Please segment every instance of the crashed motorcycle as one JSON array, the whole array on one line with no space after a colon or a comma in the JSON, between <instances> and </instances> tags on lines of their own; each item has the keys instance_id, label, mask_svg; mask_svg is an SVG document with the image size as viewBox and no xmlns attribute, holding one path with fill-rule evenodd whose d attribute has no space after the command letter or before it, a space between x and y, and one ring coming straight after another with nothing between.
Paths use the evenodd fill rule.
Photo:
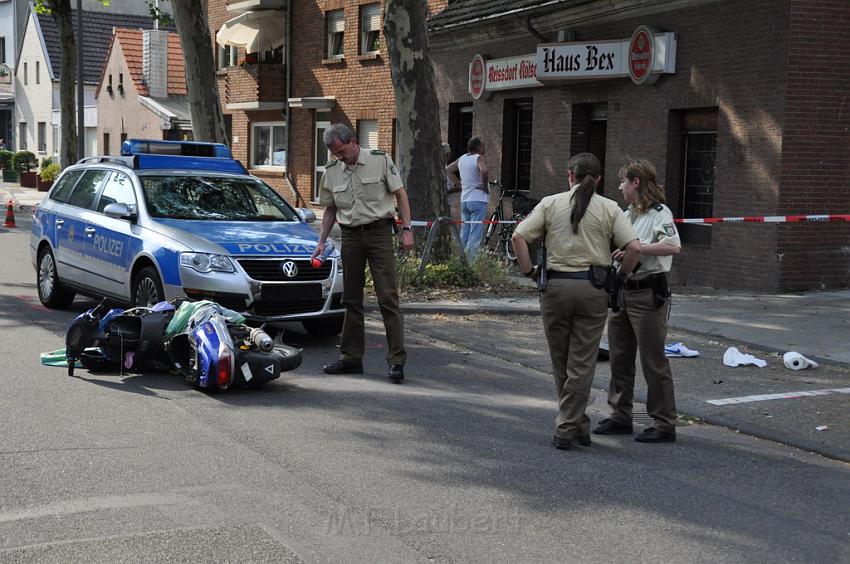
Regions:
<instances>
[{"instance_id":1,"label":"crashed motorcycle","mask_svg":"<svg viewBox=\"0 0 850 564\"><path fill-rule=\"evenodd\" d=\"M134 372L163 367L176 370L190 384L198 388L223 390L236 385L257 389L280 376L281 372L293 370L302 364L301 351L293 347L277 343L262 329L249 327L241 314L209 301L178 300L174 303L162 302L151 308L139 307L126 310L108 309L105 301L77 317L72 323L66 335L66 356L69 376L73 374L76 361L92 372L118 369Z\"/></svg>"}]
</instances>

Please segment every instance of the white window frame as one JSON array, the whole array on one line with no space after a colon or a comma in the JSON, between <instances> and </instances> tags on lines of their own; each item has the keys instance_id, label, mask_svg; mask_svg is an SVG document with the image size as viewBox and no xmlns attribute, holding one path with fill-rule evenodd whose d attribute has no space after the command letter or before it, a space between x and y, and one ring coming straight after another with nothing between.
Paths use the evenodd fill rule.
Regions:
<instances>
[{"instance_id":1,"label":"white window frame","mask_svg":"<svg viewBox=\"0 0 850 564\"><path fill-rule=\"evenodd\" d=\"M37 133L36 137L37 151L40 154L47 154L47 143L46 122L37 122Z\"/></svg>"},{"instance_id":2,"label":"white window frame","mask_svg":"<svg viewBox=\"0 0 850 564\"><path fill-rule=\"evenodd\" d=\"M380 49L381 33L381 7L380 3L360 5L360 54L365 55L379 53ZM377 32L377 37L378 49L370 49L370 35Z\"/></svg>"},{"instance_id":3,"label":"white window frame","mask_svg":"<svg viewBox=\"0 0 850 564\"><path fill-rule=\"evenodd\" d=\"M331 126L331 121L323 118L316 121L314 129L314 137L316 145L313 157L316 161L314 166L312 202L318 203L319 199L319 175L325 174L325 165L330 161L331 157L330 151L326 149L326 161L320 162L317 158L320 151L321 147L325 147L323 137L324 131Z\"/></svg>"},{"instance_id":4,"label":"white window frame","mask_svg":"<svg viewBox=\"0 0 850 564\"><path fill-rule=\"evenodd\" d=\"M277 122L252 122L250 125L250 136L251 142L249 160L251 169L275 170L286 171L287 165L280 166L271 164L267 165L262 165L254 163L256 142L256 133L258 128L267 127L270 129L270 141L269 162L273 162L273 151L270 150L273 148L273 127L288 127L287 121L281 121ZM288 162L288 148L285 148L286 156L285 162Z\"/></svg>"},{"instance_id":5,"label":"white window frame","mask_svg":"<svg viewBox=\"0 0 850 564\"><path fill-rule=\"evenodd\" d=\"M357 127L357 139L360 146L367 150L379 149L379 145L380 125L378 119L367 119L363 120L358 120ZM367 143L363 143L364 139L368 139L368 135L372 130L374 133L374 146Z\"/></svg>"},{"instance_id":6,"label":"white window frame","mask_svg":"<svg viewBox=\"0 0 850 564\"><path fill-rule=\"evenodd\" d=\"M343 9L339 9L326 12L327 49L326 54L328 59L344 59L345 41L345 14ZM338 33L340 37L339 39L340 53L334 53L334 39Z\"/></svg>"}]
</instances>

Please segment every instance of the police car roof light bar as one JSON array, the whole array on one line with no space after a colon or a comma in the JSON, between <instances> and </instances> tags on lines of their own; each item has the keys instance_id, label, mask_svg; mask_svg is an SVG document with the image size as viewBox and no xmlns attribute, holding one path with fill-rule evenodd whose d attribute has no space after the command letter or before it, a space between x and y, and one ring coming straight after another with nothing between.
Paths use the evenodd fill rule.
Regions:
<instances>
[{"instance_id":1,"label":"police car roof light bar","mask_svg":"<svg viewBox=\"0 0 850 564\"><path fill-rule=\"evenodd\" d=\"M247 174L246 170L239 161L229 158L178 156L155 154L138 154L134 156L136 169L168 169L173 171L188 170L193 170L239 174Z\"/></svg>"},{"instance_id":2,"label":"police car roof light bar","mask_svg":"<svg viewBox=\"0 0 850 564\"><path fill-rule=\"evenodd\" d=\"M151 154L177 156L208 157L214 157L228 159L232 159L232 153L226 145L219 143L197 142L138 139L128 139L123 142L121 148L121 155L130 156L144 154Z\"/></svg>"},{"instance_id":3,"label":"police car roof light bar","mask_svg":"<svg viewBox=\"0 0 850 564\"><path fill-rule=\"evenodd\" d=\"M130 157L108 156L94 156L90 157L86 157L77 161L77 164L105 163L125 166L131 168L135 168L135 163L134 159Z\"/></svg>"}]
</instances>

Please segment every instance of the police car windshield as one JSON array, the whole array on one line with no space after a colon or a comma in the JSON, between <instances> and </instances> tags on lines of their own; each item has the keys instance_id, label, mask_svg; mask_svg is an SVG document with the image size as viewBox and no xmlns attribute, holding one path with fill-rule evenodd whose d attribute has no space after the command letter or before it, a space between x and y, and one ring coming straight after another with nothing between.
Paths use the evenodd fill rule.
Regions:
<instances>
[{"instance_id":1,"label":"police car windshield","mask_svg":"<svg viewBox=\"0 0 850 564\"><path fill-rule=\"evenodd\" d=\"M145 201L150 216L157 218L232 221L293 221L298 219L296 212L272 189L261 182L252 179L209 176L164 176L146 175L141 177Z\"/></svg>"}]
</instances>

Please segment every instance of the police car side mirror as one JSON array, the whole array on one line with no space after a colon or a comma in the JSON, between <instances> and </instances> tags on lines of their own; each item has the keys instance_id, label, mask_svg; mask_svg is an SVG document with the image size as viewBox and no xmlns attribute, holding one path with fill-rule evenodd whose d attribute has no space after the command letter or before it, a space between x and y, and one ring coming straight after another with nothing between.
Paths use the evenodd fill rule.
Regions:
<instances>
[{"instance_id":1,"label":"police car side mirror","mask_svg":"<svg viewBox=\"0 0 850 564\"><path fill-rule=\"evenodd\" d=\"M117 219L127 219L132 221L135 220L136 216L125 203L111 203L104 208L103 213L109 217Z\"/></svg>"},{"instance_id":2,"label":"police car side mirror","mask_svg":"<svg viewBox=\"0 0 850 564\"><path fill-rule=\"evenodd\" d=\"M317 218L315 214L312 210L305 208L298 208L296 211L303 222L307 223L311 223L315 222Z\"/></svg>"}]
</instances>

